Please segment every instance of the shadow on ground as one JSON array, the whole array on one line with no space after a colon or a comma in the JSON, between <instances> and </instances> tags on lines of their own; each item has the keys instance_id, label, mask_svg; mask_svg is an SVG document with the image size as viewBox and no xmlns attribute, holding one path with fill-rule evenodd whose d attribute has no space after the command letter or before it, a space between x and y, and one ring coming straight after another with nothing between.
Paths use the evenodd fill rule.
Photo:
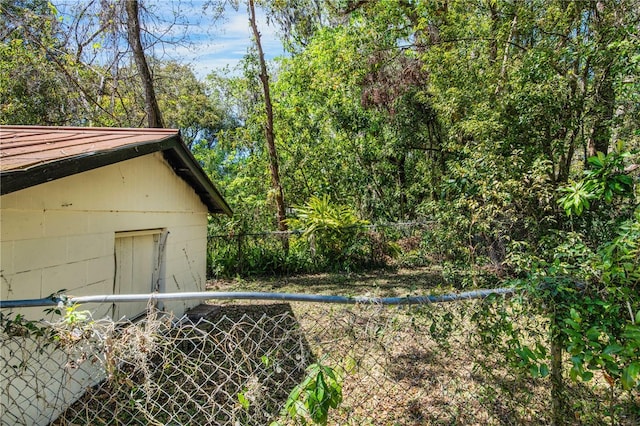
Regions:
<instances>
[{"instance_id":1,"label":"shadow on ground","mask_svg":"<svg viewBox=\"0 0 640 426\"><path fill-rule=\"evenodd\" d=\"M117 338L129 339L133 336L130 347L124 350L112 350L105 346L105 353L117 358L115 371L110 371L107 379L86 391L85 395L65 411L54 424L151 424L266 425L278 418L292 389L304 379L307 366L316 360L297 319L288 303L252 305L202 305L189 312L186 317L161 323L161 327L149 328L153 320L146 319L137 324L130 325L118 336L108 337L112 341Z\"/></svg>"},{"instance_id":2,"label":"shadow on ground","mask_svg":"<svg viewBox=\"0 0 640 426\"><path fill-rule=\"evenodd\" d=\"M207 289L214 291L243 291L305 293L354 296L359 295L367 295L381 297L398 297L410 295L421 295L427 292L440 291L446 287L440 271L434 268L416 268L414 269L380 270L363 273L335 274L320 274L260 279L226 279L210 280L207 284Z\"/></svg>"}]
</instances>

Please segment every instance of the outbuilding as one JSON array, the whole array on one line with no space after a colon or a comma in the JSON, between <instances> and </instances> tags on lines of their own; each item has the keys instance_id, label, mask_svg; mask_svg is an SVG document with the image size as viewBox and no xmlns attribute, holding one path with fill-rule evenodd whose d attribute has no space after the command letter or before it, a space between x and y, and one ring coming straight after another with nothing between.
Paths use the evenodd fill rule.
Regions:
<instances>
[{"instance_id":1,"label":"outbuilding","mask_svg":"<svg viewBox=\"0 0 640 426\"><path fill-rule=\"evenodd\" d=\"M232 214L231 209L183 142L178 130L20 126L0 126L0 261L0 300L16 300L42 298L60 292L74 296L163 292L205 291L208 214ZM146 303L122 303L94 308L94 316L109 315L116 319L124 317L132 319L145 312ZM162 308L180 315L198 302L166 302ZM27 316L34 319L43 313L42 308L29 308Z\"/></svg>"}]
</instances>

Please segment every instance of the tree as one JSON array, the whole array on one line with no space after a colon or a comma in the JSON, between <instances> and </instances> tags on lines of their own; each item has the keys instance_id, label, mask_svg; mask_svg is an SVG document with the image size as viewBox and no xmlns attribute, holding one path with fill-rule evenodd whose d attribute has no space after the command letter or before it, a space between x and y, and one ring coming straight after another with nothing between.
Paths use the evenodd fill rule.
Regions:
<instances>
[{"instance_id":1,"label":"tree","mask_svg":"<svg viewBox=\"0 0 640 426\"><path fill-rule=\"evenodd\" d=\"M148 127L152 128L157 127L164 127L161 113L156 96L153 79L146 58L140 35L140 29L139 8L137 0L128 0L125 2L126 16L127 38L131 48L144 91L145 97L145 110L147 114L148 123Z\"/></svg>"},{"instance_id":2,"label":"tree","mask_svg":"<svg viewBox=\"0 0 640 426\"><path fill-rule=\"evenodd\" d=\"M194 145L196 154L211 175L225 192L225 197L230 204L234 206L234 219L230 222L223 218L219 220L214 219L214 223L219 224L226 233L231 225L236 233L241 230L263 231L274 227L273 212L274 200L269 167L269 154L264 139L264 125L265 115L263 106L261 84L255 72L255 64L246 61L256 60L255 56L250 55L245 58L245 74L228 76L212 73L207 78L207 90L210 100L223 110L220 130L214 137Z\"/></svg>"},{"instance_id":3,"label":"tree","mask_svg":"<svg viewBox=\"0 0 640 426\"><path fill-rule=\"evenodd\" d=\"M439 191L435 190L443 165L440 125L428 95L423 89L427 76L421 70L421 63L412 52L398 48L398 41L409 35L401 23L384 14L375 25L363 18L354 16L351 25L320 29L302 52L282 63L278 80L274 87L279 107L280 135L289 142L282 150L283 181L292 187L290 193L311 195L328 194L334 201L355 205L364 217L397 220L415 218L418 204Z\"/></svg>"},{"instance_id":4,"label":"tree","mask_svg":"<svg viewBox=\"0 0 640 426\"><path fill-rule=\"evenodd\" d=\"M283 190L281 185L278 161L278 157L275 144L275 139L273 109L270 91L269 77L267 69L261 41L261 36L257 26L254 0L248 0L248 4L249 20L258 52L258 58L260 67L260 71L259 75L263 90L264 102L266 118L265 127L265 134L267 146L269 154L269 166L273 189L275 193L275 198L277 210L277 217L278 229L281 231L287 231L286 214ZM287 246L287 240L285 237L282 242Z\"/></svg>"},{"instance_id":5,"label":"tree","mask_svg":"<svg viewBox=\"0 0 640 426\"><path fill-rule=\"evenodd\" d=\"M69 123L80 123L77 114L85 107L83 93L79 92L74 76L82 72L79 66L73 61L73 57L62 42L63 31L57 18L57 11L48 2L36 0L31 1L3 0L0 4L3 19L0 24L0 99L2 106L0 110L0 122L4 124L20 124L61 125Z\"/></svg>"},{"instance_id":6,"label":"tree","mask_svg":"<svg viewBox=\"0 0 640 426\"><path fill-rule=\"evenodd\" d=\"M203 143L206 147L213 147L218 132L234 124L228 121L227 112L218 104L219 100L212 96L206 84L198 80L190 66L180 64L174 61L164 61L152 60L157 88L156 92L157 100L160 109L166 126L180 129L183 141L190 147Z\"/></svg>"},{"instance_id":7,"label":"tree","mask_svg":"<svg viewBox=\"0 0 640 426\"><path fill-rule=\"evenodd\" d=\"M324 27L332 27L337 24L329 12L327 2L323 0L271 0L265 2L265 6L268 11L269 16L279 25L282 35L281 37L285 48L292 53L299 53L305 49L319 30Z\"/></svg>"}]
</instances>

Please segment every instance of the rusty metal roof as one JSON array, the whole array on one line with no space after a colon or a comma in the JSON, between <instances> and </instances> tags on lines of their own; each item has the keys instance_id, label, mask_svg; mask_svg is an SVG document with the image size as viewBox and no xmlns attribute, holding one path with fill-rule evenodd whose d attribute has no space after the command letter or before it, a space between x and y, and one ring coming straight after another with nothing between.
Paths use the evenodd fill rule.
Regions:
<instances>
[{"instance_id":1,"label":"rusty metal roof","mask_svg":"<svg viewBox=\"0 0 640 426\"><path fill-rule=\"evenodd\" d=\"M0 126L0 193L5 194L60 178L155 152L162 152L169 163L177 174L193 187L212 213L224 213L230 215L232 211L181 139L179 131L175 129L92 128L74 127L14 126Z\"/></svg>"},{"instance_id":2,"label":"rusty metal roof","mask_svg":"<svg viewBox=\"0 0 640 426\"><path fill-rule=\"evenodd\" d=\"M81 155L89 155L101 151L154 141L178 135L178 130L170 129L134 129L100 128L48 127L32 126L0 126L0 171L26 169L33 166Z\"/></svg>"}]
</instances>

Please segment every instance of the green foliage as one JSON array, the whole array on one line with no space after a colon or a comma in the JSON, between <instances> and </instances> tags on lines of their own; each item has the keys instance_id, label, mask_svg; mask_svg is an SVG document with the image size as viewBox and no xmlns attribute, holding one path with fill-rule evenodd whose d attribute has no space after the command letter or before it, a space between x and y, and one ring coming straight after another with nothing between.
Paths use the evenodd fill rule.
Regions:
<instances>
[{"instance_id":1,"label":"green foliage","mask_svg":"<svg viewBox=\"0 0 640 426\"><path fill-rule=\"evenodd\" d=\"M533 286L530 290L532 296L540 299L545 305L552 320L552 332L571 356L570 379L588 381L594 377L594 372L601 371L611 386L626 390L636 389L640 383L638 379L638 365L640 361L640 335L637 321L640 308L640 300L638 296L640 272L640 209L636 209L632 218L623 221L618 225L615 237L591 249L582 241L589 237L574 233L561 236L559 244L549 247L550 258L541 259L529 264ZM585 178L563 190L566 194L559 201L569 216L583 214L596 203L610 204L614 199L635 198L633 180L624 173L623 160L632 155L611 153L606 156L601 154L588 160L593 168L585 172ZM576 188L581 188L581 194L577 195Z\"/></svg>"},{"instance_id":2,"label":"green foliage","mask_svg":"<svg viewBox=\"0 0 640 426\"><path fill-rule=\"evenodd\" d=\"M34 337L44 337L49 338L52 342L53 338L53 335L50 328L44 326L37 321L26 320L23 315L19 314L0 312L0 329L6 336L16 336L25 337L29 336Z\"/></svg>"},{"instance_id":3,"label":"green foliage","mask_svg":"<svg viewBox=\"0 0 640 426\"><path fill-rule=\"evenodd\" d=\"M295 217L286 221L292 229L302 230L302 236L311 246L315 246L318 254L325 257L329 260L335 260L340 261L345 260L353 248L368 222L358 218L352 210L346 206L334 205L329 201L329 197L325 195L321 198L313 196L304 206L294 208Z\"/></svg>"},{"instance_id":4,"label":"green foliage","mask_svg":"<svg viewBox=\"0 0 640 426\"><path fill-rule=\"evenodd\" d=\"M80 72L79 68L60 41L61 30L56 12L49 2L41 0L24 1L12 0L2 0L0 4L3 18L0 24L0 33L3 37L0 43L0 124L58 125L78 122L78 118L73 116L78 112L79 95L70 84L67 77L61 70L59 65L68 66L70 72Z\"/></svg>"},{"instance_id":5,"label":"green foliage","mask_svg":"<svg viewBox=\"0 0 640 426\"><path fill-rule=\"evenodd\" d=\"M209 147L214 145L217 133L231 124L225 114L217 103L217 99L209 94L205 83L198 80L190 66L180 64L173 61L154 61L154 73L162 82L156 88L158 100L166 126L170 128L179 128L184 142L190 147L197 143Z\"/></svg>"},{"instance_id":6,"label":"green foliage","mask_svg":"<svg viewBox=\"0 0 640 426\"><path fill-rule=\"evenodd\" d=\"M210 227L208 276L226 276L238 273L242 275L277 275L353 268L371 262L370 256L374 242L365 233L367 222L358 218L350 208L332 204L327 197L319 198L313 196L306 205L295 209L297 217L288 220L288 225L294 230L290 235L274 234L260 230L254 233L255 226L241 220L226 221L225 227L221 229L219 224ZM285 251L282 246L282 238L291 238L289 251ZM379 249L386 254L390 250L386 244Z\"/></svg>"},{"instance_id":7,"label":"green foliage","mask_svg":"<svg viewBox=\"0 0 640 426\"><path fill-rule=\"evenodd\" d=\"M621 283L637 289L640 278L640 208L637 208L633 219L628 220L622 223L618 230L617 236L611 241L603 245L599 251L601 279L606 284L612 284Z\"/></svg>"},{"instance_id":8,"label":"green foliage","mask_svg":"<svg viewBox=\"0 0 640 426\"><path fill-rule=\"evenodd\" d=\"M580 216L585 211L590 209L593 200L604 200L607 204L611 203L616 196L629 197L633 195L633 179L625 173L625 161L633 154L626 152L621 154L614 151L606 155L600 152L595 156L588 159L591 168L585 171L583 179L565 187L559 188L560 192L566 193L558 201L568 216L575 215Z\"/></svg>"},{"instance_id":9,"label":"green foliage","mask_svg":"<svg viewBox=\"0 0 640 426\"><path fill-rule=\"evenodd\" d=\"M581 181L560 189L563 192L567 194L558 200L561 204L567 215L575 214L578 216L582 215L583 210L590 208L590 201L596 196L587 188L585 183Z\"/></svg>"},{"instance_id":10,"label":"green foliage","mask_svg":"<svg viewBox=\"0 0 640 426\"><path fill-rule=\"evenodd\" d=\"M243 276L278 276L301 273L312 273L318 271L318 266L314 265L308 252L294 245L289 251L285 252L282 246L282 235L269 233L256 233L254 234L220 235L209 237L207 268L207 277L226 277L238 275Z\"/></svg>"},{"instance_id":11,"label":"green foliage","mask_svg":"<svg viewBox=\"0 0 640 426\"><path fill-rule=\"evenodd\" d=\"M559 189L564 195L557 202L566 211L569 231L551 230L536 241L512 241L507 259L510 267L524 279L511 282L526 291L522 299L516 299L510 307L475 316L474 320L479 326L485 343L504 354L511 366L520 371L527 371L534 377L552 376L554 395L564 395L563 384L554 379L563 375L561 356L553 355L553 345L569 354L568 378L574 381L589 381L602 376L611 387L610 402L618 392L628 392L632 401L637 394L640 383L638 369L640 358L638 324L640 301L638 297L639 267L640 216L633 178L627 174L626 163L635 161L635 155L613 152L606 155L600 154L587 160L592 167L584 173L583 178ZM532 335L509 319L524 313L530 316L538 315L548 322L548 334ZM608 406L608 416L614 419L621 408ZM565 415L556 411L554 417Z\"/></svg>"},{"instance_id":12,"label":"green foliage","mask_svg":"<svg viewBox=\"0 0 640 426\"><path fill-rule=\"evenodd\" d=\"M637 80L628 77L638 73L638 39L625 29L637 21L637 9L630 0L599 8L592 2L549 2L429 3L363 2L335 5L351 10L341 15L340 25L304 27L304 43L294 45L293 54L280 62L273 86L274 106L282 181L289 205L301 205L314 194L325 194L375 223L413 219L434 221L431 234L426 234L418 256L451 262L455 269L468 268L464 281L477 286L480 271L490 269L504 273L509 247L516 240L532 250L532 256L550 234L569 228L583 236L583 243L592 249L608 239L626 217L609 198L629 188L629 178L617 172L613 155L601 165L590 163L592 173L610 173L600 202L588 187L572 186L558 192L580 167L578 154L595 149L608 150L607 143L617 138L636 148L638 143ZM232 99L235 111L241 111L243 127L221 134L220 143L231 153L215 171L223 175L225 194L242 208L238 212L259 231L274 229L272 196L266 184L266 156L262 149L258 84L248 57L245 77L215 80L224 103ZM559 215L557 200L560 196L573 213L571 222ZM288 13L278 8L279 17L309 17L308 10ZM295 22L285 20L287 37L296 33ZM320 9L315 24L332 15ZM224 157L212 155L212 164Z\"/></svg>"},{"instance_id":13,"label":"green foliage","mask_svg":"<svg viewBox=\"0 0 640 426\"><path fill-rule=\"evenodd\" d=\"M328 420L330 409L337 409L342 401L342 378L339 373L332 368L318 362L307 367L307 375L303 381L292 390L285 404L284 409L288 416L297 421L299 421L303 424L307 424L307 418L310 418L313 424L322 425L326 425Z\"/></svg>"}]
</instances>

